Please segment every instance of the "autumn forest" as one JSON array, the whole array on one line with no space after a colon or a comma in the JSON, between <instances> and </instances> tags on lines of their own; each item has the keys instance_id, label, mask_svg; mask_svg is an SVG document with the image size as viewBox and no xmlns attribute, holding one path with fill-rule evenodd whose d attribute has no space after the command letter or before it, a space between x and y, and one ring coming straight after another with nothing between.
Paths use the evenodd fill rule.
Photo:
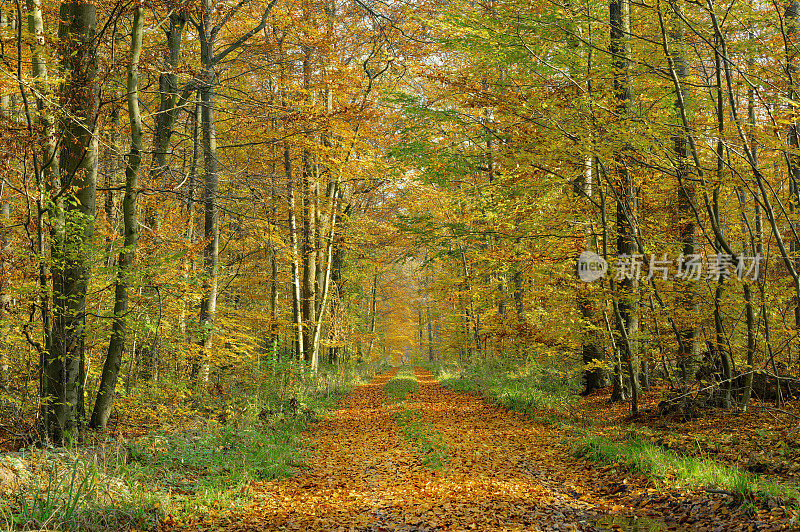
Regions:
<instances>
[{"instance_id":1,"label":"autumn forest","mask_svg":"<svg viewBox=\"0 0 800 532\"><path fill-rule=\"evenodd\" d=\"M1 0L0 5L0 500L0 526L12 530L258 530L770 530L793 529L800 518L800 90L800 2L740 0L481 0L476 2L353 0Z\"/></svg>"}]
</instances>

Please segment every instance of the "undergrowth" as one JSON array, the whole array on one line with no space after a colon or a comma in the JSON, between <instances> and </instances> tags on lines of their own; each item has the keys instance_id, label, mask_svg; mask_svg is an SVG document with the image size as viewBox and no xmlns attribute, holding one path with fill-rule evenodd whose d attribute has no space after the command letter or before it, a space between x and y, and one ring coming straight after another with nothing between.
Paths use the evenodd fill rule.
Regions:
<instances>
[{"instance_id":1,"label":"undergrowth","mask_svg":"<svg viewBox=\"0 0 800 532\"><path fill-rule=\"evenodd\" d=\"M633 471L658 481L669 481L685 487L721 490L733 494L736 505L742 504L748 509L754 509L756 504L772 500L800 509L800 492L797 487L772 481L764 481L736 466L728 466L715 461L695 456L681 454L653 443L637 432L630 432L622 442L614 442L602 437L590 436L577 440L574 446L574 455L607 464L619 464L629 468Z\"/></svg>"},{"instance_id":2,"label":"undergrowth","mask_svg":"<svg viewBox=\"0 0 800 532\"><path fill-rule=\"evenodd\" d=\"M47 460L55 464L53 456L70 454L72 462L65 467L52 465L50 473L22 484L13 496L0 499L0 530L71 530L82 531L152 529L167 516L174 519L247 504L252 481L291 476L304 466L305 453L299 444L299 435L309 425L330 411L352 387L367 381L372 374L386 369L386 365L374 364L369 366L324 368L314 377L303 374L304 369L296 367L266 367L260 388L242 389L232 382L221 394L204 396L182 426L166 425L143 436L126 441L106 440L103 449L115 449L91 460L81 458L93 451L77 446L68 453L51 453Z\"/></svg>"},{"instance_id":3,"label":"undergrowth","mask_svg":"<svg viewBox=\"0 0 800 532\"><path fill-rule=\"evenodd\" d=\"M492 403L510 410L521 412L530 417L552 418L554 414L569 415L570 409L579 399L574 392L577 383L574 378L532 361L521 363L512 359L497 358L470 365L448 364L450 365L428 364L427 368L435 374L443 387L459 392L481 394Z\"/></svg>"}]
</instances>

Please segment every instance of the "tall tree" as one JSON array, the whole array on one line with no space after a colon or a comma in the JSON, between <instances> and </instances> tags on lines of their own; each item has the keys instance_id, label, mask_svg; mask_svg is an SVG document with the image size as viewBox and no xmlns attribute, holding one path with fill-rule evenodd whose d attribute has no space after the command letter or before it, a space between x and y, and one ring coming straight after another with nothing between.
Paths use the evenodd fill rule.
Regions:
<instances>
[{"instance_id":1,"label":"tall tree","mask_svg":"<svg viewBox=\"0 0 800 532\"><path fill-rule=\"evenodd\" d=\"M61 271L53 273L54 314L51 351L46 354L43 394L45 432L52 441L58 444L73 436L80 422L79 415L83 405L83 391L81 379L85 354L86 298L91 265L88 261L94 225L97 170L97 136L96 127L99 104L99 87L97 80L96 26L98 9L94 3L72 0L62 4L59 13L60 63L65 75L61 91L61 104L64 111L61 127L63 131L60 156L61 186L65 193L63 242L52 249L54 268Z\"/></svg>"},{"instance_id":2,"label":"tall tree","mask_svg":"<svg viewBox=\"0 0 800 532\"><path fill-rule=\"evenodd\" d=\"M627 127L627 121L632 103L632 95L630 83L631 55L630 37L631 33L630 6L629 0L612 0L609 5L610 27L610 49L614 82L615 112L622 127ZM631 401L631 410L634 415L638 414L638 399L639 387L636 339L638 324L636 297L637 280L633 270L619 282L620 300L613 302L620 334L624 360L630 381ZM614 163L618 184L616 195L616 215L617 251L619 255L631 259L638 250L636 243L636 207L638 191L623 153L624 148L620 147L614 157Z\"/></svg>"},{"instance_id":3,"label":"tall tree","mask_svg":"<svg viewBox=\"0 0 800 532\"><path fill-rule=\"evenodd\" d=\"M134 10L131 32L131 44L127 75L127 99L130 128L131 145L125 171L125 195L122 203L124 243L119 255L115 292L114 313L111 337L101 376L101 381L90 423L90 427L105 429L112 408L114 393L125 344L127 326L129 278L135 255L138 232L137 208L138 176L142 158L142 120L139 106L138 69L142 48L144 8L139 4Z\"/></svg>"}]
</instances>

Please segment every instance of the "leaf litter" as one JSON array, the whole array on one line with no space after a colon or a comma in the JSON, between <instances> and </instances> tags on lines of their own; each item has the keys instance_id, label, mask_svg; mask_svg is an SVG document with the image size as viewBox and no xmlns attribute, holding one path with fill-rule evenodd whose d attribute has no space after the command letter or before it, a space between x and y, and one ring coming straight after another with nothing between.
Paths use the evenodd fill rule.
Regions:
<instances>
[{"instance_id":1,"label":"leaf litter","mask_svg":"<svg viewBox=\"0 0 800 532\"><path fill-rule=\"evenodd\" d=\"M600 466L573 457L558 428L534 424L523 415L490 405L477 396L443 389L430 372L418 367L413 370L420 385L399 404L387 403L384 387L398 369L384 373L344 398L337 411L308 430L306 445L309 453L305 470L295 478L254 483L252 505L227 513L192 516L179 522L169 516L163 526L167 530L218 530L241 531L270 530L392 531L413 532L479 530L483 531L720 530L798 530L791 522L792 512L783 508L748 516L731 507L725 494L656 488L651 481L635 475L621 465ZM398 410L414 411L414 418L434 432L449 452L445 467L426 467L413 439L408 439L396 421Z\"/></svg>"}]
</instances>

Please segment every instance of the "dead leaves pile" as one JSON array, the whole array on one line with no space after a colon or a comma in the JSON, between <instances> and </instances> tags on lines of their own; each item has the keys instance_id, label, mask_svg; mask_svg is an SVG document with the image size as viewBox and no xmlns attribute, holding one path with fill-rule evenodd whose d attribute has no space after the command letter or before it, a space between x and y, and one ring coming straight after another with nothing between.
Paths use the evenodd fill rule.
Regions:
<instances>
[{"instance_id":1,"label":"dead leaves pile","mask_svg":"<svg viewBox=\"0 0 800 532\"><path fill-rule=\"evenodd\" d=\"M439 433L449 452L448 468L437 470L426 468L410 442L394 422L382 388L397 370L376 377L370 384L357 388L343 401L340 410L310 430L308 469L295 478L254 485L254 501L246 511L221 517L199 516L191 528L168 523L166 529L284 530L395 531L471 530L492 531L531 530L605 530L621 528L619 524L607 525L609 514L652 516L669 529L716 530L781 529L788 521L772 520L752 521L728 509L723 495L664 493L614 467L600 468L571 457L555 430L532 423L519 414L492 407L477 397L442 389L429 372L415 367L420 389L408 395L402 407L416 411L421 421Z\"/></svg>"}]
</instances>

